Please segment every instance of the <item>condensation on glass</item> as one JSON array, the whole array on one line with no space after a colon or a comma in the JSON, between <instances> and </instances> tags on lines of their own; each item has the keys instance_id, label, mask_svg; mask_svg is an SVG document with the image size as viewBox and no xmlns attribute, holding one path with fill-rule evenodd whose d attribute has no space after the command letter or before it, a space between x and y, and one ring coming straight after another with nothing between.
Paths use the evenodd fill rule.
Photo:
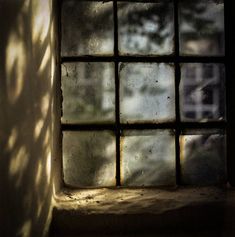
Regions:
<instances>
[{"instance_id":1,"label":"condensation on glass","mask_svg":"<svg viewBox=\"0 0 235 237\"><path fill-rule=\"evenodd\" d=\"M119 50L120 54L126 55L130 54L143 55L168 55L173 53L173 48L174 43L173 39L174 35L174 28L173 5L172 1L163 0L161 1L157 1L154 3L136 2L132 2L118 3L118 10Z\"/></svg>"},{"instance_id":2,"label":"condensation on glass","mask_svg":"<svg viewBox=\"0 0 235 237\"><path fill-rule=\"evenodd\" d=\"M181 152L180 156L181 170L181 178L182 184L191 185L207 185L220 184L225 183L226 179L226 159L225 136L223 130L212 130L214 131L206 130L190 130L183 133L180 137L180 142Z\"/></svg>"},{"instance_id":3,"label":"condensation on glass","mask_svg":"<svg viewBox=\"0 0 235 237\"><path fill-rule=\"evenodd\" d=\"M114 71L114 67L113 63L109 63L91 62L87 63L83 62L77 63L63 63L61 67L61 80L63 99L63 110L62 123L80 123L103 122L114 122L115 116L115 94Z\"/></svg>"},{"instance_id":4,"label":"condensation on glass","mask_svg":"<svg viewBox=\"0 0 235 237\"><path fill-rule=\"evenodd\" d=\"M63 133L63 167L64 181L66 185L77 187L106 187L115 186L116 182L115 178L116 172L116 152L115 135L108 131L83 131L73 132L67 131Z\"/></svg>"},{"instance_id":5,"label":"condensation on glass","mask_svg":"<svg viewBox=\"0 0 235 237\"><path fill-rule=\"evenodd\" d=\"M130 130L129 131L125 131L121 138L121 185L126 186L152 186L171 185L175 185L175 137L172 130Z\"/></svg>"},{"instance_id":6,"label":"condensation on glass","mask_svg":"<svg viewBox=\"0 0 235 237\"><path fill-rule=\"evenodd\" d=\"M93 55L109 55L113 54L114 41L113 38L114 33L113 26L113 6L112 2L106 2L98 1L100 2L87 1L67 0L62 2L62 33L61 52L62 56L70 56Z\"/></svg>"},{"instance_id":7,"label":"condensation on glass","mask_svg":"<svg viewBox=\"0 0 235 237\"><path fill-rule=\"evenodd\" d=\"M224 55L224 5L223 1L219 0L210 0L206 1L204 0L194 1L184 0L179 2L179 6L180 36L180 55L194 55L203 56Z\"/></svg>"},{"instance_id":8,"label":"condensation on glass","mask_svg":"<svg viewBox=\"0 0 235 237\"><path fill-rule=\"evenodd\" d=\"M197 121L199 122L225 120L225 72L223 64L212 64L190 63L186 63L181 65L180 99L180 113L182 121Z\"/></svg>"},{"instance_id":9,"label":"condensation on glass","mask_svg":"<svg viewBox=\"0 0 235 237\"><path fill-rule=\"evenodd\" d=\"M173 65L161 63L121 63L119 66L120 88L120 120L124 123L153 122L157 123L167 121L173 121L175 118L175 102L174 67Z\"/></svg>"}]
</instances>

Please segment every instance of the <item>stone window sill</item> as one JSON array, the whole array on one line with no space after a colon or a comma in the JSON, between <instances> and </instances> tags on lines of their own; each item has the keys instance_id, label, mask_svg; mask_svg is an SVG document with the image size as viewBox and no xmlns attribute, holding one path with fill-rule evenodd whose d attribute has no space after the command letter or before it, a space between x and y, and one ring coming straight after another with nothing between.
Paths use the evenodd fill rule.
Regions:
<instances>
[{"instance_id":1,"label":"stone window sill","mask_svg":"<svg viewBox=\"0 0 235 237\"><path fill-rule=\"evenodd\" d=\"M186 233L191 234L186 236L201 236L209 231L212 234L204 236L227 236L225 237L235 236L235 219L234 215L235 211L235 189L224 189L212 187L204 187L202 188L180 188L168 190L158 189L126 189L122 188L112 189L106 189L72 190L64 189L56 198L55 207L53 213L52 230L55 229L62 233L79 234L90 233L91 235L102 234L117 234L131 236L135 233L148 233L150 237L152 234L159 233L158 236L182 236L182 230ZM165 235L166 231L173 234ZM192 235L195 230L198 235ZM218 235L222 233L226 235ZM164 233L164 235L159 234Z\"/></svg>"}]
</instances>

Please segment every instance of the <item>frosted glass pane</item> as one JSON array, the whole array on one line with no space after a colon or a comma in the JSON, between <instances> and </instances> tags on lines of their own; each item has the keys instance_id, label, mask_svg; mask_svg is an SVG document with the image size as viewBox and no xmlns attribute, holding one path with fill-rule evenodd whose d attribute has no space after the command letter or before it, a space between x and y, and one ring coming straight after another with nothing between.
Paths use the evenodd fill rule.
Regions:
<instances>
[{"instance_id":1,"label":"frosted glass pane","mask_svg":"<svg viewBox=\"0 0 235 237\"><path fill-rule=\"evenodd\" d=\"M122 63L119 68L120 84L120 116L121 122L156 122L170 121L174 120L175 116L175 98L174 75L174 67L170 65L161 63L160 64L154 63Z\"/></svg>"},{"instance_id":2,"label":"frosted glass pane","mask_svg":"<svg viewBox=\"0 0 235 237\"><path fill-rule=\"evenodd\" d=\"M141 55L145 54L152 55L168 55L173 53L174 22L173 11L173 5L171 1L162 0L155 3L134 2L124 3L119 3L118 8L119 46L119 50L121 54L137 54Z\"/></svg>"},{"instance_id":3,"label":"frosted glass pane","mask_svg":"<svg viewBox=\"0 0 235 237\"><path fill-rule=\"evenodd\" d=\"M113 40L113 6L112 2L97 2L87 1L67 0L63 1L62 8L62 44L61 46L62 56L94 55L106 54L113 54L113 49L114 45Z\"/></svg>"},{"instance_id":4,"label":"frosted glass pane","mask_svg":"<svg viewBox=\"0 0 235 237\"><path fill-rule=\"evenodd\" d=\"M219 0L207 0L191 1L185 0L180 2L180 12L179 16L180 24L180 51L181 55L205 55L209 56L214 55L224 55L224 5L223 1Z\"/></svg>"},{"instance_id":5,"label":"frosted glass pane","mask_svg":"<svg viewBox=\"0 0 235 237\"><path fill-rule=\"evenodd\" d=\"M97 62L86 63L80 62L82 63L66 63L62 64L61 68L62 72L62 77L61 85L62 83L63 103L63 110L62 123L79 123L102 122L110 122L114 121L115 115L115 96L114 73L114 65L111 63L95 63Z\"/></svg>"},{"instance_id":6,"label":"frosted glass pane","mask_svg":"<svg viewBox=\"0 0 235 237\"><path fill-rule=\"evenodd\" d=\"M181 166L182 184L201 185L209 185L223 183L226 181L226 174L225 170L226 165L225 160L226 160L225 145L225 135L219 130L211 132L203 131L197 130L199 131L191 131L186 134L180 136L181 156L180 155Z\"/></svg>"},{"instance_id":7,"label":"frosted glass pane","mask_svg":"<svg viewBox=\"0 0 235 237\"><path fill-rule=\"evenodd\" d=\"M103 131L105 132L94 131L90 132L84 131L77 132L63 132L63 168L64 178L65 184L70 185L77 187L102 187L115 186L116 164L116 153L115 136L111 132Z\"/></svg>"},{"instance_id":8,"label":"frosted glass pane","mask_svg":"<svg viewBox=\"0 0 235 237\"><path fill-rule=\"evenodd\" d=\"M224 65L220 64L209 64L191 63L183 64L181 68L180 96L180 109L181 117L182 121L199 121L197 122L225 120L225 80Z\"/></svg>"},{"instance_id":9,"label":"frosted glass pane","mask_svg":"<svg viewBox=\"0 0 235 237\"><path fill-rule=\"evenodd\" d=\"M134 130L130 131L125 131L123 136L121 139L121 183L125 186L150 186L171 185L175 185L175 138L172 132L168 130L148 130L141 131Z\"/></svg>"}]
</instances>

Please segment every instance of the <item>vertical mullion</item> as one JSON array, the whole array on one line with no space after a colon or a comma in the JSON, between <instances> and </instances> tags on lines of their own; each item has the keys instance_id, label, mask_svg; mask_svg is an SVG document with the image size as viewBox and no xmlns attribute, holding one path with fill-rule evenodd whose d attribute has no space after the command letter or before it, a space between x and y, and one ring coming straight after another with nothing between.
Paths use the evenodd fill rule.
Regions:
<instances>
[{"instance_id":1,"label":"vertical mullion","mask_svg":"<svg viewBox=\"0 0 235 237\"><path fill-rule=\"evenodd\" d=\"M175 61L174 59L175 65L175 113L176 117L175 130L175 140L176 168L176 184L179 185L180 183L180 146L179 142L180 130L180 122L179 93L180 73L179 54L179 20L178 16L179 12L179 5L178 0L174 0L174 32L175 36L174 39L175 57Z\"/></svg>"},{"instance_id":2,"label":"vertical mullion","mask_svg":"<svg viewBox=\"0 0 235 237\"><path fill-rule=\"evenodd\" d=\"M57 17L58 23L58 34L59 38L58 43L58 55L59 67L58 78L59 76L58 85L58 94L59 94L57 98L59 100L58 103L60 106L60 119L63 115L63 106L62 108L63 95L61 87L62 81L61 73L62 61L61 53L62 31L62 12L63 0L59 0L58 3L58 19ZM61 184L63 186L65 186L64 177L63 172L64 174L63 163L63 131L61 122L61 118L60 121L60 138L59 145L60 163L60 170Z\"/></svg>"},{"instance_id":3,"label":"vertical mullion","mask_svg":"<svg viewBox=\"0 0 235 237\"><path fill-rule=\"evenodd\" d=\"M234 5L233 1L224 1L225 31L225 57L226 79L225 83L226 87L226 106L227 128L226 132L227 136L227 166L228 180L231 186L235 187L235 158L234 160L235 152L235 145L234 147L235 134L233 125L235 118L235 107L234 92L235 84L234 80L235 74L234 66L235 56L235 48L234 46L235 36L232 32L233 32L235 26L234 19Z\"/></svg>"},{"instance_id":4,"label":"vertical mullion","mask_svg":"<svg viewBox=\"0 0 235 237\"><path fill-rule=\"evenodd\" d=\"M117 5L117 1L115 0L113 2L113 7L114 27L114 47L115 67L115 107L116 127L116 186L120 186L121 185L120 176L120 119L119 114L120 116L119 99L119 83L118 66L119 62L118 57L118 22Z\"/></svg>"}]
</instances>

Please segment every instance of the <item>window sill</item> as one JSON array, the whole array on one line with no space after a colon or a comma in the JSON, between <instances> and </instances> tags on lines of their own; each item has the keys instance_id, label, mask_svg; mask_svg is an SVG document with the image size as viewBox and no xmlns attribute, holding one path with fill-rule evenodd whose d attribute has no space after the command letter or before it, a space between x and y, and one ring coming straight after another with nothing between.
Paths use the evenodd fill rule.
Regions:
<instances>
[{"instance_id":1,"label":"window sill","mask_svg":"<svg viewBox=\"0 0 235 237\"><path fill-rule=\"evenodd\" d=\"M111 189L106 188L96 189L75 190L67 189L62 190L57 197L55 206L57 209L72 210L76 210L81 214L127 214L148 213L159 214L174 209L182 208L183 207L210 202L211 203L219 203L225 200L227 192L221 189L213 187L204 187L200 188L190 188L168 189L127 189L123 188Z\"/></svg>"},{"instance_id":2,"label":"window sill","mask_svg":"<svg viewBox=\"0 0 235 237\"><path fill-rule=\"evenodd\" d=\"M68 190L64 190L57 196L53 216L52 229L59 229L60 233L66 232L77 233L126 233L130 234L137 231L139 233L148 231L151 233L168 230L173 231L178 231L183 229L194 230L210 229L216 231L233 228L235 208L235 190L230 189L226 190L213 187L205 187L201 188L180 188L172 190L148 189L94 189L78 191Z\"/></svg>"}]
</instances>

